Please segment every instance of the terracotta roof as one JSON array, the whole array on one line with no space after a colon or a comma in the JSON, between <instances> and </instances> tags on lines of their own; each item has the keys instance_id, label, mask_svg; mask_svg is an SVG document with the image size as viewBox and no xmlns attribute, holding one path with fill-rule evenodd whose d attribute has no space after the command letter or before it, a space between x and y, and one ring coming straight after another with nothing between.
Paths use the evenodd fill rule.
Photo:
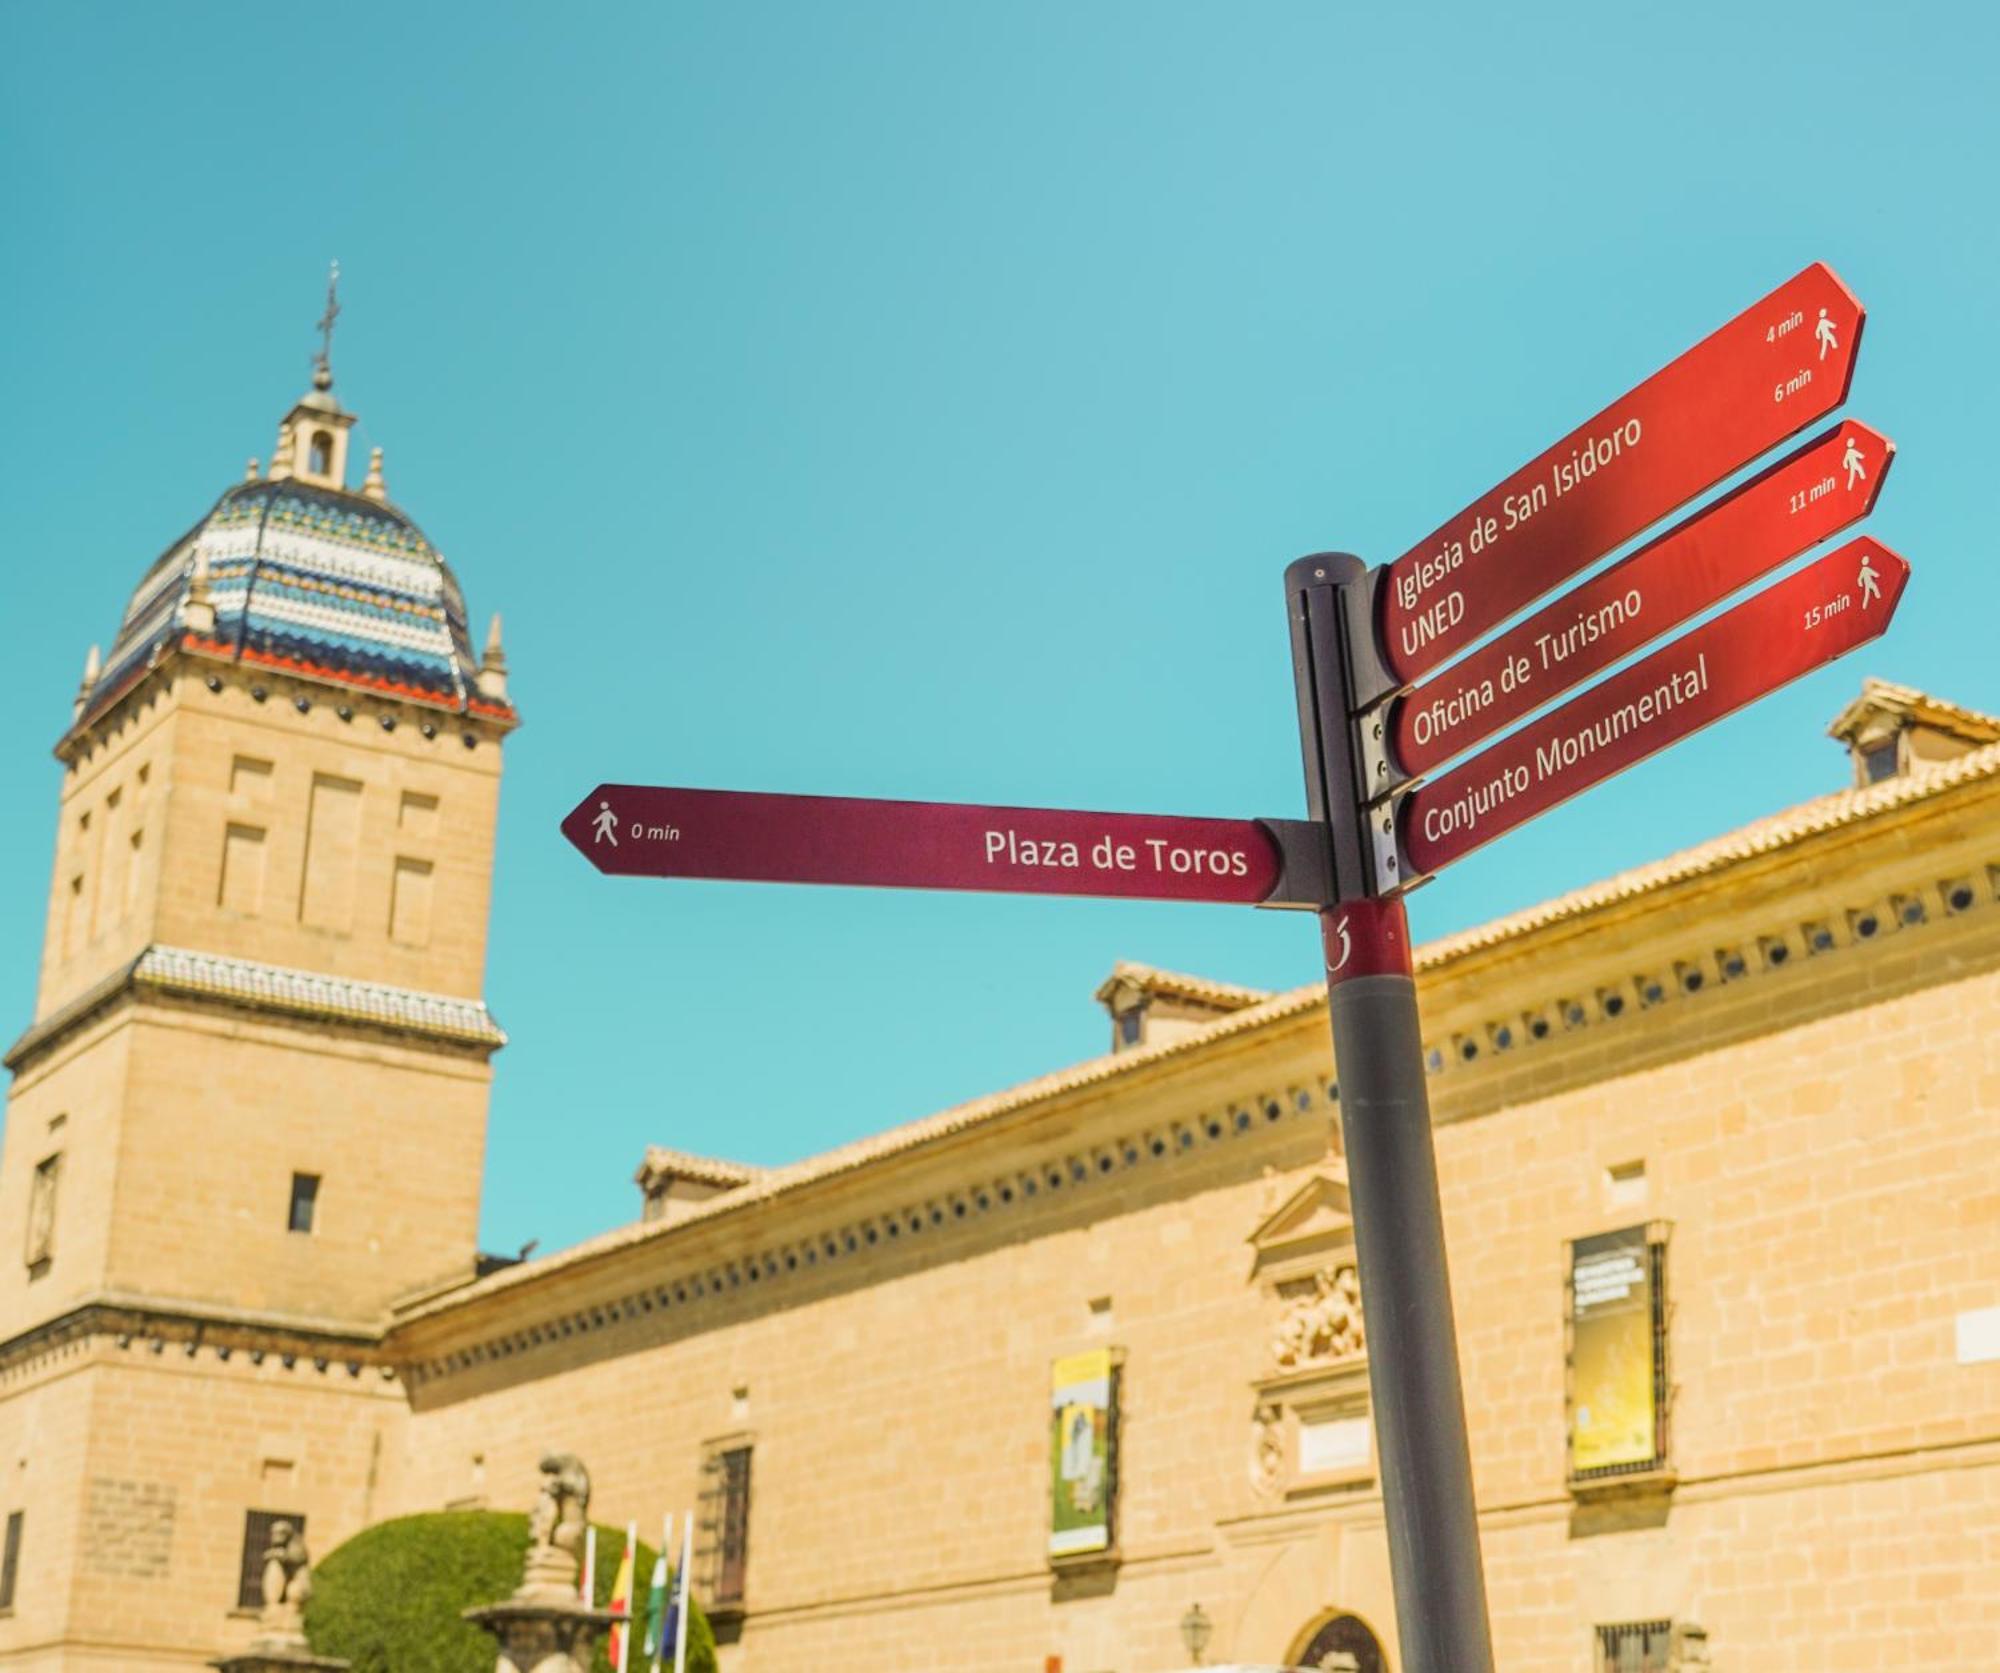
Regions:
<instances>
[{"instance_id":1,"label":"terracotta roof","mask_svg":"<svg viewBox=\"0 0 2000 1673\"><path fill-rule=\"evenodd\" d=\"M779 1195L850 1173L1054 1098L1141 1073L1154 1065L1322 1009L1327 1001L1323 983L1318 981L1250 1004L1180 1038L1089 1060L761 1174L756 1180L674 1219L624 1226L408 1308L405 1319L425 1317L659 1237L676 1236L709 1218L740 1212ZM1414 954L1418 971L1433 971L1489 947L1748 860L1964 786L2000 777L2000 742L1870 787L1836 792L1757 821L1711 841L1472 929L1424 944Z\"/></svg>"},{"instance_id":2,"label":"terracotta roof","mask_svg":"<svg viewBox=\"0 0 2000 1673\"><path fill-rule=\"evenodd\" d=\"M1129 985L1148 995L1180 1000L1224 1012L1237 1011L1270 999L1271 992L1160 969L1140 962L1119 960L1093 996L1100 1002L1109 1002L1118 986Z\"/></svg>"},{"instance_id":3,"label":"terracotta roof","mask_svg":"<svg viewBox=\"0 0 2000 1673\"><path fill-rule=\"evenodd\" d=\"M634 1179L644 1188L651 1181L674 1178L732 1189L748 1183L767 1171L757 1166L701 1156L665 1146L649 1146Z\"/></svg>"},{"instance_id":4,"label":"terracotta roof","mask_svg":"<svg viewBox=\"0 0 2000 1673\"><path fill-rule=\"evenodd\" d=\"M1862 693L1836 716L1829 728L1829 735L1847 742L1872 713L1887 712L1979 745L2000 741L2000 719L1953 703L1912 688L1871 677L1864 680Z\"/></svg>"}]
</instances>

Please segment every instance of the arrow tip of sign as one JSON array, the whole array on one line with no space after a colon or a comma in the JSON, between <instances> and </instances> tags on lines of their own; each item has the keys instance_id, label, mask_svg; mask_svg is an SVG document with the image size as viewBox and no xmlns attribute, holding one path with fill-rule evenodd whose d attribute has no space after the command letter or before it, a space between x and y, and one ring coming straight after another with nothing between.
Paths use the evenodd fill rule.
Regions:
<instances>
[{"instance_id":1,"label":"arrow tip of sign","mask_svg":"<svg viewBox=\"0 0 2000 1673\"><path fill-rule=\"evenodd\" d=\"M597 822L612 811L609 795L611 786L600 784L587 793L561 821L559 827L563 835L582 853L589 858L593 847L591 839Z\"/></svg>"}]
</instances>

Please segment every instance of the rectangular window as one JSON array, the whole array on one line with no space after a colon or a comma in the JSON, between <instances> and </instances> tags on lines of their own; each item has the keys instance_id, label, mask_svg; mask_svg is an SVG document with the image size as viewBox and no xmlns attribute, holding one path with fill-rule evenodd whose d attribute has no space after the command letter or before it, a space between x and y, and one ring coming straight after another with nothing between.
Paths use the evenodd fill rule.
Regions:
<instances>
[{"instance_id":1,"label":"rectangular window","mask_svg":"<svg viewBox=\"0 0 2000 1673\"><path fill-rule=\"evenodd\" d=\"M432 913L433 866L431 861L398 856L393 872L389 934L394 942L415 947L426 946L430 940Z\"/></svg>"},{"instance_id":2,"label":"rectangular window","mask_svg":"<svg viewBox=\"0 0 2000 1673\"><path fill-rule=\"evenodd\" d=\"M315 1225L317 1196L321 1181L317 1174L294 1173L292 1177L288 1226L290 1231L298 1233L312 1233Z\"/></svg>"},{"instance_id":3,"label":"rectangular window","mask_svg":"<svg viewBox=\"0 0 2000 1673\"><path fill-rule=\"evenodd\" d=\"M47 1157L37 1164L31 1181L27 1222L25 1261L31 1277L39 1277L47 1270L53 1255L56 1209L63 1154L59 1152Z\"/></svg>"},{"instance_id":4,"label":"rectangular window","mask_svg":"<svg viewBox=\"0 0 2000 1673\"><path fill-rule=\"evenodd\" d=\"M230 794L258 804L269 802L271 794L273 765L271 761L236 755L233 759L230 780Z\"/></svg>"},{"instance_id":5,"label":"rectangular window","mask_svg":"<svg viewBox=\"0 0 2000 1673\"><path fill-rule=\"evenodd\" d=\"M217 902L223 909L248 916L255 915L261 910L265 876L265 832L262 828L233 823L226 827Z\"/></svg>"},{"instance_id":6,"label":"rectangular window","mask_svg":"<svg viewBox=\"0 0 2000 1673\"><path fill-rule=\"evenodd\" d=\"M84 894L85 880L82 872L71 876L64 905L63 948L65 957L73 956L83 944L86 919Z\"/></svg>"},{"instance_id":7,"label":"rectangular window","mask_svg":"<svg viewBox=\"0 0 2000 1673\"><path fill-rule=\"evenodd\" d=\"M1598 1642L1597 1673L1668 1673L1671 1623L1666 1621L1650 1621L1597 1627Z\"/></svg>"},{"instance_id":8,"label":"rectangular window","mask_svg":"<svg viewBox=\"0 0 2000 1673\"><path fill-rule=\"evenodd\" d=\"M361 831L362 787L360 782L316 773L312 783L299 914L302 922L310 926L342 932L352 930Z\"/></svg>"},{"instance_id":9,"label":"rectangular window","mask_svg":"<svg viewBox=\"0 0 2000 1673\"><path fill-rule=\"evenodd\" d=\"M16 1510L8 1514L5 1526L4 1548L0 1548L0 1611L12 1611L15 1602L24 1519L24 1511Z\"/></svg>"},{"instance_id":10,"label":"rectangular window","mask_svg":"<svg viewBox=\"0 0 2000 1673\"><path fill-rule=\"evenodd\" d=\"M400 831L419 838L433 837L437 830L439 801L435 795L406 790L402 792L399 805L398 826Z\"/></svg>"},{"instance_id":11,"label":"rectangular window","mask_svg":"<svg viewBox=\"0 0 2000 1673\"><path fill-rule=\"evenodd\" d=\"M126 841L123 791L121 787L110 792L105 803L105 826L101 839L104 856L104 877L97 908L98 923L93 927L100 934L115 921L114 915L121 911L127 886L119 870L126 857Z\"/></svg>"},{"instance_id":12,"label":"rectangular window","mask_svg":"<svg viewBox=\"0 0 2000 1673\"><path fill-rule=\"evenodd\" d=\"M1654 1223L1576 1240L1571 1244L1568 1289L1568 1446L1570 1481L1582 1482L1658 1471L1668 1459L1667 1306L1665 1292L1666 1224Z\"/></svg>"},{"instance_id":13,"label":"rectangular window","mask_svg":"<svg viewBox=\"0 0 2000 1673\"><path fill-rule=\"evenodd\" d=\"M133 831L129 839L125 885L124 914L129 917L137 906L141 890L144 841L145 829L141 826Z\"/></svg>"},{"instance_id":14,"label":"rectangular window","mask_svg":"<svg viewBox=\"0 0 2000 1673\"><path fill-rule=\"evenodd\" d=\"M236 1607L241 1610L260 1610L264 1604L262 1580L266 1556L274 1544L274 1537L282 1524L303 1540L307 1518L297 1512L254 1510L246 1511L245 1528Z\"/></svg>"},{"instance_id":15,"label":"rectangular window","mask_svg":"<svg viewBox=\"0 0 2000 1673\"><path fill-rule=\"evenodd\" d=\"M700 1520L697 1532L696 1575L710 1613L742 1610L746 1590L748 1526L752 1448L747 1444L712 1450L704 1462Z\"/></svg>"}]
</instances>

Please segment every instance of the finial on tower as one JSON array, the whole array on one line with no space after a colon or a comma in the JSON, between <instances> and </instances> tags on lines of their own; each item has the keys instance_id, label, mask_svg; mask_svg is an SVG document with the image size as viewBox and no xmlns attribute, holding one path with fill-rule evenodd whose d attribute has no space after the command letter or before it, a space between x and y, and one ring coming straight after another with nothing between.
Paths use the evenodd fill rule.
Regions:
<instances>
[{"instance_id":1,"label":"finial on tower","mask_svg":"<svg viewBox=\"0 0 2000 1673\"><path fill-rule=\"evenodd\" d=\"M192 558L188 590L183 601L181 612L183 622L189 632L205 638L214 636L216 624L216 614L209 578L209 568L205 549L197 539Z\"/></svg>"},{"instance_id":2,"label":"finial on tower","mask_svg":"<svg viewBox=\"0 0 2000 1673\"><path fill-rule=\"evenodd\" d=\"M89 648L83 675L73 705L73 716L76 721L81 720L91 692L101 673L101 651L99 645L93 643Z\"/></svg>"},{"instance_id":3,"label":"finial on tower","mask_svg":"<svg viewBox=\"0 0 2000 1673\"><path fill-rule=\"evenodd\" d=\"M476 687L482 695L499 702L507 701L507 661L502 642L502 623L500 614L496 612L491 619L483 657L476 678Z\"/></svg>"},{"instance_id":4,"label":"finial on tower","mask_svg":"<svg viewBox=\"0 0 2000 1673\"><path fill-rule=\"evenodd\" d=\"M383 472L383 448L378 445L371 448L369 466L361 491L363 496L379 503L387 500L386 484Z\"/></svg>"},{"instance_id":5,"label":"finial on tower","mask_svg":"<svg viewBox=\"0 0 2000 1673\"><path fill-rule=\"evenodd\" d=\"M259 477L260 461L254 455L247 460L243 482L255 482Z\"/></svg>"},{"instance_id":6,"label":"finial on tower","mask_svg":"<svg viewBox=\"0 0 2000 1673\"><path fill-rule=\"evenodd\" d=\"M326 306L316 328L322 333L322 345L314 360L313 384L316 389L323 391L331 389L333 381L330 365L331 339L340 310L337 298L337 286L339 275L339 262L335 260L330 263Z\"/></svg>"}]
</instances>

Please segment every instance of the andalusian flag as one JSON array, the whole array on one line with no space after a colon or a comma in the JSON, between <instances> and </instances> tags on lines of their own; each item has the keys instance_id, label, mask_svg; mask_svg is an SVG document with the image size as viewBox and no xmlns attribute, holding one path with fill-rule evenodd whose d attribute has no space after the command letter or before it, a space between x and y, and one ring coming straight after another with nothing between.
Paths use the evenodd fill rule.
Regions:
<instances>
[{"instance_id":1,"label":"andalusian flag","mask_svg":"<svg viewBox=\"0 0 2000 1673\"><path fill-rule=\"evenodd\" d=\"M609 1657L618 1673L626 1673L628 1628L627 1623L630 1617L637 1536L635 1523L629 1523L623 1552L614 1579L609 1608L617 1619L611 1627L608 1645Z\"/></svg>"},{"instance_id":2,"label":"andalusian flag","mask_svg":"<svg viewBox=\"0 0 2000 1673\"><path fill-rule=\"evenodd\" d=\"M641 1653L650 1659L655 1673L659 1668L668 1643L668 1553L671 1547L672 1514L668 1513L663 1522L662 1540L651 1575L647 1605L647 1625Z\"/></svg>"}]
</instances>

